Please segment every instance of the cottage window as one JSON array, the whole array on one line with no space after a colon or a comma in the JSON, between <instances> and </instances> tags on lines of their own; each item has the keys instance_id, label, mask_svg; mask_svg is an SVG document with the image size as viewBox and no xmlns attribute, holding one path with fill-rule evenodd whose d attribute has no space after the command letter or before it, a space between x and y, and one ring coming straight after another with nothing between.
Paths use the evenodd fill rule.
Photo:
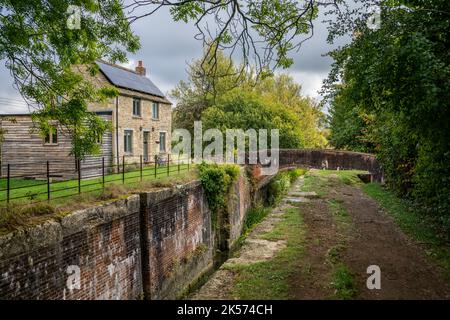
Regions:
<instances>
[{"instance_id":1,"label":"cottage window","mask_svg":"<svg viewBox=\"0 0 450 320\"><path fill-rule=\"evenodd\" d=\"M133 131L131 130L125 130L124 133L124 152L127 153L132 153L133 135Z\"/></svg>"},{"instance_id":2,"label":"cottage window","mask_svg":"<svg viewBox=\"0 0 450 320\"><path fill-rule=\"evenodd\" d=\"M50 130L46 135L44 139L45 144L57 144L58 142L58 136L57 127L55 126L50 129Z\"/></svg>"},{"instance_id":3,"label":"cottage window","mask_svg":"<svg viewBox=\"0 0 450 320\"><path fill-rule=\"evenodd\" d=\"M141 99L139 98L134 98L133 101L133 116L137 116L140 117L141 115Z\"/></svg>"},{"instance_id":4,"label":"cottage window","mask_svg":"<svg viewBox=\"0 0 450 320\"><path fill-rule=\"evenodd\" d=\"M159 103L155 102L153 102L152 107L152 118L155 119L159 119Z\"/></svg>"},{"instance_id":5,"label":"cottage window","mask_svg":"<svg viewBox=\"0 0 450 320\"><path fill-rule=\"evenodd\" d=\"M164 132L160 132L159 143L159 151L162 152L166 152L166 133Z\"/></svg>"}]
</instances>

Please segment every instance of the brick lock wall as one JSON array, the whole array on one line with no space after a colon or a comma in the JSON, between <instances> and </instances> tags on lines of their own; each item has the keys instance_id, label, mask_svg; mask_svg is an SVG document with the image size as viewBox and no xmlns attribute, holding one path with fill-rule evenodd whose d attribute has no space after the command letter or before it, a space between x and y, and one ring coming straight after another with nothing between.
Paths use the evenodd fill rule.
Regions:
<instances>
[{"instance_id":1,"label":"brick lock wall","mask_svg":"<svg viewBox=\"0 0 450 320\"><path fill-rule=\"evenodd\" d=\"M236 241L240 238L244 224L247 212L252 205L252 192L251 188L250 183L246 176L245 170L241 170L241 173L238 180L234 185L231 193L228 200L228 211L227 209L228 219L229 223L226 225L230 228L228 233L229 237L228 249L232 249L236 246Z\"/></svg>"},{"instance_id":2,"label":"brick lock wall","mask_svg":"<svg viewBox=\"0 0 450 320\"><path fill-rule=\"evenodd\" d=\"M148 299L172 299L186 291L191 283L213 266L214 243L214 233L211 227L211 214L207 206L205 195L202 186L198 181L184 186L179 190L170 189L143 195L141 211L145 220L145 236L149 249L144 265L144 289Z\"/></svg>"},{"instance_id":3,"label":"brick lock wall","mask_svg":"<svg viewBox=\"0 0 450 320\"><path fill-rule=\"evenodd\" d=\"M134 196L126 200L122 200L111 204L77 212L63 218L61 222L49 222L25 232L23 231L1 237L0 274L0 299L7 299L135 299L140 297L142 292L139 226L139 196ZM79 267L80 289L74 288L70 290L67 281L76 278L73 266Z\"/></svg>"}]
</instances>

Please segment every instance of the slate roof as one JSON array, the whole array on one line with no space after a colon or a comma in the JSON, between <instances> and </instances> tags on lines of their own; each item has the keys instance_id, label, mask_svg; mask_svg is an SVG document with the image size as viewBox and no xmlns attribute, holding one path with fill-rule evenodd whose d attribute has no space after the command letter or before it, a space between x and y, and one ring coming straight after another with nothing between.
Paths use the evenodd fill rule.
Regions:
<instances>
[{"instance_id":1,"label":"slate roof","mask_svg":"<svg viewBox=\"0 0 450 320\"><path fill-rule=\"evenodd\" d=\"M116 86L124 89L128 89L160 97L165 98L164 94L161 91L150 79L145 76L140 75L131 70L126 69L119 66L112 65L101 61L97 61L97 65L99 66L100 70L111 83Z\"/></svg>"}]
</instances>

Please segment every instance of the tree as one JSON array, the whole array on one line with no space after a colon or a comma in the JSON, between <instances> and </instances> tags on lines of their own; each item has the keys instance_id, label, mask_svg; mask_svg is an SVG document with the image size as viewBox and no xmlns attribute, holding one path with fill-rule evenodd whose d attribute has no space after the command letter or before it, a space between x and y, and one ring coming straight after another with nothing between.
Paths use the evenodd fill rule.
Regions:
<instances>
[{"instance_id":1,"label":"tree","mask_svg":"<svg viewBox=\"0 0 450 320\"><path fill-rule=\"evenodd\" d=\"M300 121L295 113L279 103L270 102L264 101L254 93L241 91L242 90L235 89L221 97L216 105L205 110L202 114L203 129L217 128L225 133L227 129L241 129L245 131L249 129L267 129L269 133L274 129L278 129L280 134L280 139L279 144L280 148L291 148L295 149L304 147L306 143L302 134Z\"/></svg>"},{"instance_id":2,"label":"tree","mask_svg":"<svg viewBox=\"0 0 450 320\"><path fill-rule=\"evenodd\" d=\"M450 114L448 106L450 86L449 43L448 30L450 26L450 13L448 1L387 1L383 3L380 28L374 30L368 29L363 20L356 22L354 41L349 45L332 53L335 63L326 86L329 100L335 105L332 126L335 142L345 143L339 136L339 115L341 107L350 114L361 111L373 118L371 126L359 123L358 117L349 118L352 134L357 134L363 128L370 128L367 133L383 166L389 184L403 195L411 197L431 209L450 225L450 165ZM346 106L342 107L341 100L344 96ZM344 86L336 85L341 80Z\"/></svg>"},{"instance_id":3,"label":"tree","mask_svg":"<svg viewBox=\"0 0 450 320\"><path fill-rule=\"evenodd\" d=\"M171 96L177 101L177 105L173 113L173 123L175 128L179 128L188 129L192 134L194 122L201 120L201 115L203 111L215 104L217 98L222 96L231 89L238 87L244 90L253 83L253 74L250 72L240 72L241 66L236 66L231 59L227 57L220 51L216 52L215 72L210 72L211 65L202 63L206 58L199 59L190 64L188 70L188 81L181 81L171 93ZM209 50L205 50L205 55L208 54Z\"/></svg>"},{"instance_id":4,"label":"tree","mask_svg":"<svg viewBox=\"0 0 450 320\"><path fill-rule=\"evenodd\" d=\"M73 65L86 65L91 75L99 71L94 62L101 57L114 61L126 61L126 51L135 52L139 47L138 39L132 34L129 23L125 18L120 0L66 0L52 1L38 0L20 1L0 0L0 59L5 59L7 67L13 76L15 85L31 107L35 108L33 117L43 135L52 130L52 121L57 120L63 130L73 137L72 153L78 157L98 151L97 138L109 127L104 121L87 110L88 102L99 101L115 95L117 91L111 88L96 88L73 69ZM77 18L79 13L80 28L71 28L67 22ZM69 5L76 5L75 9L68 12Z\"/></svg>"},{"instance_id":5,"label":"tree","mask_svg":"<svg viewBox=\"0 0 450 320\"><path fill-rule=\"evenodd\" d=\"M197 60L189 67L189 82L181 82L172 93L178 102L174 112L173 128L182 128L190 130L193 134L193 123L200 120L204 121L204 129L213 128L218 128L224 131L228 129L280 129L280 137L282 141L282 147L291 148L324 147L327 143L321 127L324 116L319 107L312 99L302 96L301 87L288 75L270 76L257 80L254 71L240 72L241 66L234 64L231 59L219 51L217 55L217 72L213 73L205 72L201 64L204 58Z\"/></svg>"},{"instance_id":6,"label":"tree","mask_svg":"<svg viewBox=\"0 0 450 320\"><path fill-rule=\"evenodd\" d=\"M0 58L4 59L15 80L15 84L26 100L35 108L34 117L44 136L51 128L49 121L58 120L63 128L73 137L72 153L79 157L95 151L98 146L93 142L107 127L100 118L86 111L89 101L97 101L116 95L116 91L105 88L101 90L96 89L74 72L72 66L76 64L86 65L93 75L98 71L94 63L99 58L122 62L126 61L126 52L135 52L139 47L139 40L132 34L130 26L135 20L147 18L162 8L169 7L173 20L194 23L198 30L196 38L203 43L207 51L200 66L211 76L221 69L218 52L222 51L240 61L240 73L252 67L257 78L267 76L277 67L288 68L293 61L289 54L300 49L302 43L312 37L314 20L320 7L338 8L346 3L341 0L316 1L312 0L260 0L254 1L222 0L134 0L124 3L120 0L38 0L22 1L0 0ZM77 20L76 14L80 15L80 29L69 28L67 21ZM64 98L57 107L54 101Z\"/></svg>"}]
</instances>

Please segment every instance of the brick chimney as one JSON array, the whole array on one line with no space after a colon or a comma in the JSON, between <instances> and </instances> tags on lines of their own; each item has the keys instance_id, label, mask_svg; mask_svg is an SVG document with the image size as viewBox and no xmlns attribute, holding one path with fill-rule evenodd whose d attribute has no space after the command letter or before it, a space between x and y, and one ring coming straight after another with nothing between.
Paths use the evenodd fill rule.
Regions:
<instances>
[{"instance_id":1,"label":"brick chimney","mask_svg":"<svg viewBox=\"0 0 450 320\"><path fill-rule=\"evenodd\" d=\"M143 61L139 60L141 61L138 61L138 64L135 69L136 73L137 73L142 76L145 76L146 74L146 69L147 68L143 67Z\"/></svg>"}]
</instances>

